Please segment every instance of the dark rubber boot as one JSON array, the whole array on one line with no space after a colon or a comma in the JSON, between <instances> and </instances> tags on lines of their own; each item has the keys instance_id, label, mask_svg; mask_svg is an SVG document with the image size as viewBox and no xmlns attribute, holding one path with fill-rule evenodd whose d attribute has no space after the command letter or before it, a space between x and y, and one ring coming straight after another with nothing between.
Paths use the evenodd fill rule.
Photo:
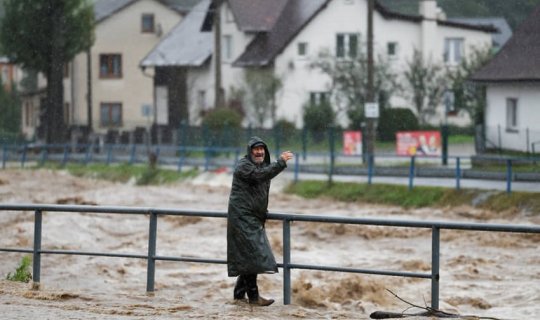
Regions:
<instances>
[{"instance_id":1,"label":"dark rubber boot","mask_svg":"<svg viewBox=\"0 0 540 320\"><path fill-rule=\"evenodd\" d=\"M247 293L249 300L249 305L263 306L267 306L271 305L274 301L273 299L266 299L260 296L258 291L257 280L257 274L253 274L255 275L246 275L245 279L247 288Z\"/></svg>"},{"instance_id":2,"label":"dark rubber boot","mask_svg":"<svg viewBox=\"0 0 540 320\"><path fill-rule=\"evenodd\" d=\"M234 290L234 299L237 300L244 300L247 290L247 288L244 276L243 275L239 275L241 276L238 276Z\"/></svg>"}]
</instances>

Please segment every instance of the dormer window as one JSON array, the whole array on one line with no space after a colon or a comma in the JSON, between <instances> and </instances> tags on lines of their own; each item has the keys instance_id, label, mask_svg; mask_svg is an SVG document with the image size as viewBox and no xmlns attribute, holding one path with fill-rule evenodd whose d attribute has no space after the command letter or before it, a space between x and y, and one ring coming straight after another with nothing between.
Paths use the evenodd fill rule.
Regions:
<instances>
[{"instance_id":1,"label":"dormer window","mask_svg":"<svg viewBox=\"0 0 540 320\"><path fill-rule=\"evenodd\" d=\"M153 33L155 30L155 25L154 14L150 14L146 13L147 14L142 14L141 21L141 32L144 33Z\"/></svg>"}]
</instances>

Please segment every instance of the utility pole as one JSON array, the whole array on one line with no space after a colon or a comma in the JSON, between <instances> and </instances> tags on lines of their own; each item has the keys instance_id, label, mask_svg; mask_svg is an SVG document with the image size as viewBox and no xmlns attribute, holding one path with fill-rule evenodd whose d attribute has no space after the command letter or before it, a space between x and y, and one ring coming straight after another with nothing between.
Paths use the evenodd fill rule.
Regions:
<instances>
[{"instance_id":1,"label":"utility pole","mask_svg":"<svg viewBox=\"0 0 540 320\"><path fill-rule=\"evenodd\" d=\"M373 22L374 0L368 0L368 7L367 14L368 12L367 25L367 70L368 76L366 104L365 103L364 108L367 108L367 103L371 104L375 102L374 87L374 70L373 47ZM366 116L367 126L366 138L367 146L366 150L369 158L374 156L375 148L374 144L375 140L375 119L369 115L365 112Z\"/></svg>"},{"instance_id":2,"label":"utility pole","mask_svg":"<svg viewBox=\"0 0 540 320\"><path fill-rule=\"evenodd\" d=\"M215 108L218 108L224 106L224 95L222 87L222 78L221 69L222 65L221 60L221 12L221 5L223 0L214 0L213 24L214 32L214 51L215 73L215 84L214 91L215 97L214 102Z\"/></svg>"}]
</instances>

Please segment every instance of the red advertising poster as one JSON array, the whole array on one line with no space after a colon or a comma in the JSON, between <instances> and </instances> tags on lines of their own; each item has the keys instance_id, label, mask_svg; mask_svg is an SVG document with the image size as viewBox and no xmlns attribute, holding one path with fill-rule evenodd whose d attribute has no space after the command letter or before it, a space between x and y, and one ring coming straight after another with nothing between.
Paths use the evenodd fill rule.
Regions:
<instances>
[{"instance_id":1,"label":"red advertising poster","mask_svg":"<svg viewBox=\"0 0 540 320\"><path fill-rule=\"evenodd\" d=\"M396 154L399 155L410 156L414 155L419 156L442 156L440 131L409 131L407 132L400 132L396 133Z\"/></svg>"},{"instance_id":2,"label":"red advertising poster","mask_svg":"<svg viewBox=\"0 0 540 320\"><path fill-rule=\"evenodd\" d=\"M344 131L343 134L343 154L346 155L361 155L362 153L362 135L361 131Z\"/></svg>"}]
</instances>

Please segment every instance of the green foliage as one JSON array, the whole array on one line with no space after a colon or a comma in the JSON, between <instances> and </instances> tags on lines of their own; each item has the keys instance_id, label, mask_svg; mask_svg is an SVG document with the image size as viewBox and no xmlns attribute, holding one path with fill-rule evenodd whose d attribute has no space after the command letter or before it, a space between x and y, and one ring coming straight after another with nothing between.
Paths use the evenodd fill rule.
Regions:
<instances>
[{"instance_id":1,"label":"green foliage","mask_svg":"<svg viewBox=\"0 0 540 320\"><path fill-rule=\"evenodd\" d=\"M384 109L381 111L378 126L377 128L378 132L378 138L382 141L395 141L396 136L396 132L403 131L411 131L418 130L419 126L418 120L414 114L410 109L402 108L394 108L392 109Z\"/></svg>"},{"instance_id":2,"label":"green foliage","mask_svg":"<svg viewBox=\"0 0 540 320\"><path fill-rule=\"evenodd\" d=\"M42 106L42 116L41 123L46 129L45 138L48 143L60 143L65 141L66 135L66 125L64 121L63 98L64 94L63 85L63 67L79 53L90 48L94 41L94 20L93 3L89 0L5 0L5 13L0 26L0 39L2 54L26 70L31 70L43 72L47 80L47 92L45 102Z\"/></svg>"},{"instance_id":3,"label":"green foliage","mask_svg":"<svg viewBox=\"0 0 540 320\"><path fill-rule=\"evenodd\" d=\"M423 59L421 53L415 49L412 60L407 61L407 66L404 74L405 80L404 87L406 96L415 108L419 119L422 124L427 122L430 116L434 115L436 108L441 101L446 86L445 81L445 72L441 65L432 63Z\"/></svg>"},{"instance_id":4,"label":"green foliage","mask_svg":"<svg viewBox=\"0 0 540 320\"><path fill-rule=\"evenodd\" d=\"M8 273L6 279L11 281L15 281L28 283L32 278L32 274L29 269L30 269L30 265L32 261L30 256L23 256L19 265L16 269L16 270L14 274Z\"/></svg>"},{"instance_id":5,"label":"green foliage","mask_svg":"<svg viewBox=\"0 0 540 320\"><path fill-rule=\"evenodd\" d=\"M231 146L238 145L240 136L242 117L238 112L232 109L224 108L215 108L204 116L202 123L202 127L204 128L203 135L207 145Z\"/></svg>"},{"instance_id":6,"label":"green foliage","mask_svg":"<svg viewBox=\"0 0 540 320\"><path fill-rule=\"evenodd\" d=\"M335 124L335 114L329 102L324 102L319 104L306 104L304 107L303 119L305 128L312 136L316 143L321 142L324 138L326 132L329 127Z\"/></svg>"},{"instance_id":7,"label":"green foliage","mask_svg":"<svg viewBox=\"0 0 540 320\"><path fill-rule=\"evenodd\" d=\"M246 112L251 123L258 127L262 127L269 118L270 118L274 124L276 120L276 95L282 86L282 81L273 74L273 69L264 69L266 68L254 69L249 68L244 71L245 90L245 94L248 104Z\"/></svg>"},{"instance_id":8,"label":"green foliage","mask_svg":"<svg viewBox=\"0 0 540 320\"><path fill-rule=\"evenodd\" d=\"M472 205L475 200L481 198L487 191L490 195L493 191L475 190L477 189L458 190L439 187L415 187L410 191L407 186L378 184L374 185L336 182L329 186L326 181L300 181L287 187L285 192L292 193L307 198L327 197L344 202L362 202L400 206L405 208L438 207ZM484 202L476 204L478 207L498 212L508 212L514 214L522 210L536 214L540 214L540 198L536 193L516 192L509 194L501 191L491 195Z\"/></svg>"},{"instance_id":9,"label":"green foliage","mask_svg":"<svg viewBox=\"0 0 540 320\"><path fill-rule=\"evenodd\" d=\"M274 127L277 130L279 130L279 136L283 142L287 142L292 138L296 136L297 130L294 123L285 119L279 119L276 123Z\"/></svg>"},{"instance_id":10,"label":"green foliage","mask_svg":"<svg viewBox=\"0 0 540 320\"><path fill-rule=\"evenodd\" d=\"M3 85L0 85L0 138L5 135L16 136L20 133L21 123L21 103L15 87L9 92L6 91Z\"/></svg>"},{"instance_id":11,"label":"green foliage","mask_svg":"<svg viewBox=\"0 0 540 320\"><path fill-rule=\"evenodd\" d=\"M94 41L94 16L92 2L85 0L8 0L4 2L5 14L0 27L0 41L3 53L22 67L47 73L51 66L51 55L56 52L61 54L61 64L72 60L76 54L91 47Z\"/></svg>"},{"instance_id":12,"label":"green foliage","mask_svg":"<svg viewBox=\"0 0 540 320\"><path fill-rule=\"evenodd\" d=\"M368 68L366 51L364 42L359 38L355 56L346 58L337 57L329 50L324 50L319 53L315 61L311 63L310 68L320 71L331 78L332 87L329 90L333 104L342 107L338 112L345 112L349 120L351 129L358 129L362 121L364 112L363 107L368 100L368 83L367 74ZM389 107L388 103L393 93L400 90L401 86L395 73L391 68L392 63L388 63L386 58L379 56L375 58L374 67L374 91L381 108L382 109Z\"/></svg>"},{"instance_id":13,"label":"green foliage","mask_svg":"<svg viewBox=\"0 0 540 320\"><path fill-rule=\"evenodd\" d=\"M475 124L483 123L483 111L486 105L485 94L485 84L473 83L467 80L470 76L488 62L492 58L493 54L489 48L473 48L471 53L468 57L464 57L457 68L448 69L447 73L452 83L452 89L455 96L455 106L456 110L463 110L467 112Z\"/></svg>"},{"instance_id":14,"label":"green foliage","mask_svg":"<svg viewBox=\"0 0 540 320\"><path fill-rule=\"evenodd\" d=\"M237 112L233 110L225 108L216 108L209 112L203 119L202 125L206 127L210 130L222 130L225 128L240 128L242 120L241 115Z\"/></svg>"}]
</instances>

